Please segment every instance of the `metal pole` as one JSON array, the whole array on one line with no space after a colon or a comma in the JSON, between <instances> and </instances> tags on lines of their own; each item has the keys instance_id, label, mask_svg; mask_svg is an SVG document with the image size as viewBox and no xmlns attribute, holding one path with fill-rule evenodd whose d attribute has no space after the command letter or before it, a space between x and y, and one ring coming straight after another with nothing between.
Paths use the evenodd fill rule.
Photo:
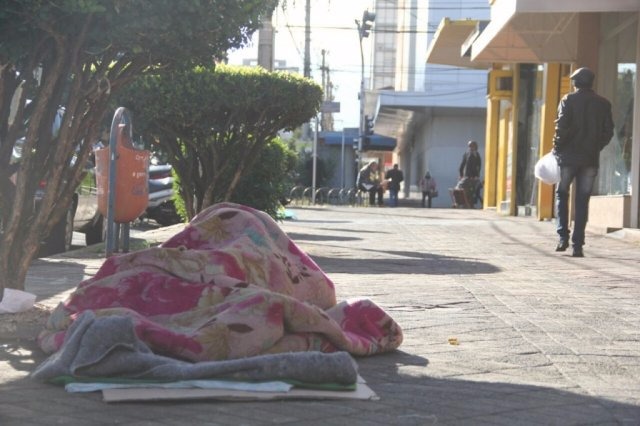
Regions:
<instances>
[{"instance_id":1,"label":"metal pole","mask_svg":"<svg viewBox=\"0 0 640 426\"><path fill-rule=\"evenodd\" d=\"M344 127L342 131L341 152L341 188L345 189L345 171L344 167L345 159L345 136Z\"/></svg>"},{"instance_id":2,"label":"metal pole","mask_svg":"<svg viewBox=\"0 0 640 426\"><path fill-rule=\"evenodd\" d=\"M315 130L313 139L312 160L312 204L315 204L316 186L317 159L317 147L318 127L318 123L319 119L317 114L316 116L315 125Z\"/></svg>"},{"instance_id":3,"label":"metal pole","mask_svg":"<svg viewBox=\"0 0 640 426\"><path fill-rule=\"evenodd\" d=\"M128 110L123 107L119 107L116 111L113 118L110 131L109 150L109 164L107 214L107 223L105 247L106 257L110 257L114 252L118 252L120 247L120 237L122 237L125 244L124 251L128 253L129 245L129 225L121 228L120 223L115 224L115 208L117 185L117 163L118 159L117 150L117 137L120 127L124 126L123 131L129 131L129 140L132 139L132 130L131 121ZM124 233L122 236L120 231Z\"/></svg>"},{"instance_id":4,"label":"metal pole","mask_svg":"<svg viewBox=\"0 0 640 426\"><path fill-rule=\"evenodd\" d=\"M362 40L363 38L363 33L360 22L357 19L356 22L358 30L359 38L359 42L361 58L361 71L360 94L360 107L358 149L358 170L360 170L362 166L362 146L364 131L364 124L365 94L364 71L364 57Z\"/></svg>"},{"instance_id":5,"label":"metal pole","mask_svg":"<svg viewBox=\"0 0 640 426\"><path fill-rule=\"evenodd\" d=\"M116 140L117 128L121 120L124 109L121 107L116 110L111 124L109 146L109 160L108 191L107 218L106 243L106 257L110 257L114 252L114 244L118 242L115 237L114 211L115 199L116 177L116 162L117 158L116 153Z\"/></svg>"},{"instance_id":6,"label":"metal pole","mask_svg":"<svg viewBox=\"0 0 640 426\"><path fill-rule=\"evenodd\" d=\"M310 49L311 27L310 25L311 21L311 9L310 0L306 0L305 11L305 41L304 64L304 77L311 78L310 55Z\"/></svg>"}]
</instances>

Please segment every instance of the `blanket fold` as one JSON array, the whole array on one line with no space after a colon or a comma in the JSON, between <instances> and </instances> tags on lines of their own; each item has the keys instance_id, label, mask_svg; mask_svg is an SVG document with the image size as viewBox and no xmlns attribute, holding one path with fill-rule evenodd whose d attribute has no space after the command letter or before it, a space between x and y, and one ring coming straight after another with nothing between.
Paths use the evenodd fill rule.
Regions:
<instances>
[{"instance_id":1,"label":"blanket fold","mask_svg":"<svg viewBox=\"0 0 640 426\"><path fill-rule=\"evenodd\" d=\"M61 376L72 376L79 379L111 377L160 381L168 381L206 379L226 379L248 381L287 380L296 380L307 383L327 383L354 384L357 379L357 368L355 362L347 352L339 352L328 354L317 352L305 352L264 355L234 360L192 363L154 354L135 334L132 320L127 317L113 316L97 318L91 311L86 311L78 317L67 333L67 339L61 350L49 358L31 374L35 380L50 381Z\"/></svg>"}]
</instances>

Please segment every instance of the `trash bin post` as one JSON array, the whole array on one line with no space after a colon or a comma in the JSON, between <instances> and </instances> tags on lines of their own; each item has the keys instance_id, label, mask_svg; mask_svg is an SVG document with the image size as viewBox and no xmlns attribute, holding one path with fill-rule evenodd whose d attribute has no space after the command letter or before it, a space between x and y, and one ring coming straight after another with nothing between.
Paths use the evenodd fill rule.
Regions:
<instances>
[{"instance_id":1,"label":"trash bin post","mask_svg":"<svg viewBox=\"0 0 640 426\"><path fill-rule=\"evenodd\" d=\"M128 109L121 107L116 110L112 121L109 144L108 148L100 149L95 152L96 158L96 176L98 191L98 206L100 211L107 219L106 234L106 257L110 256L119 250L121 240L123 252L128 252L130 240L130 223L142 214L148 205L148 170L150 151L137 149L132 143L132 123Z\"/></svg>"},{"instance_id":2,"label":"trash bin post","mask_svg":"<svg viewBox=\"0 0 640 426\"><path fill-rule=\"evenodd\" d=\"M119 227L115 226L114 217L115 191L116 172L117 148L116 150L117 135L114 131L117 121L121 120L124 112L124 108L118 108L113 117L110 131L109 150L108 196L107 213L107 222L106 239L105 243L106 247L106 257L110 257L114 252L114 244L117 246Z\"/></svg>"}]
</instances>

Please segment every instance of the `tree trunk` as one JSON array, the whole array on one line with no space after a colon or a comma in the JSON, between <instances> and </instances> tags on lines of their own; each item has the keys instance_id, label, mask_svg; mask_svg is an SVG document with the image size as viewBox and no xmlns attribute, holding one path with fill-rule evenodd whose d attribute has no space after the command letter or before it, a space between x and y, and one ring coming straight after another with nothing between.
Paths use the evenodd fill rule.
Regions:
<instances>
[{"instance_id":1,"label":"tree trunk","mask_svg":"<svg viewBox=\"0 0 640 426\"><path fill-rule=\"evenodd\" d=\"M30 235L31 238L26 241L21 241L14 238L7 238L13 243L5 243L7 235L3 234L0 247L0 299L2 296L5 288L21 290L25 290L25 281L29 267L39 248L39 240L32 241L34 236Z\"/></svg>"}]
</instances>

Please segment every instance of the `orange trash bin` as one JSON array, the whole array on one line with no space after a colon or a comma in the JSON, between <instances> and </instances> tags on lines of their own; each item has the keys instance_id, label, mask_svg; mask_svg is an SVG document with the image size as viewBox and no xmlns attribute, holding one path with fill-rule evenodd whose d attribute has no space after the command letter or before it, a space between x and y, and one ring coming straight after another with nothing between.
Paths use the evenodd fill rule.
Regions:
<instances>
[{"instance_id":1,"label":"orange trash bin","mask_svg":"<svg viewBox=\"0 0 640 426\"><path fill-rule=\"evenodd\" d=\"M118 124L116 132L116 160L115 199L113 209L114 223L129 223L136 219L146 210L148 203L148 173L150 152L146 150L141 150L134 148L125 124ZM110 148L106 147L95 151L96 165L96 181L98 201L98 209L103 216L107 217L109 194Z\"/></svg>"}]
</instances>

